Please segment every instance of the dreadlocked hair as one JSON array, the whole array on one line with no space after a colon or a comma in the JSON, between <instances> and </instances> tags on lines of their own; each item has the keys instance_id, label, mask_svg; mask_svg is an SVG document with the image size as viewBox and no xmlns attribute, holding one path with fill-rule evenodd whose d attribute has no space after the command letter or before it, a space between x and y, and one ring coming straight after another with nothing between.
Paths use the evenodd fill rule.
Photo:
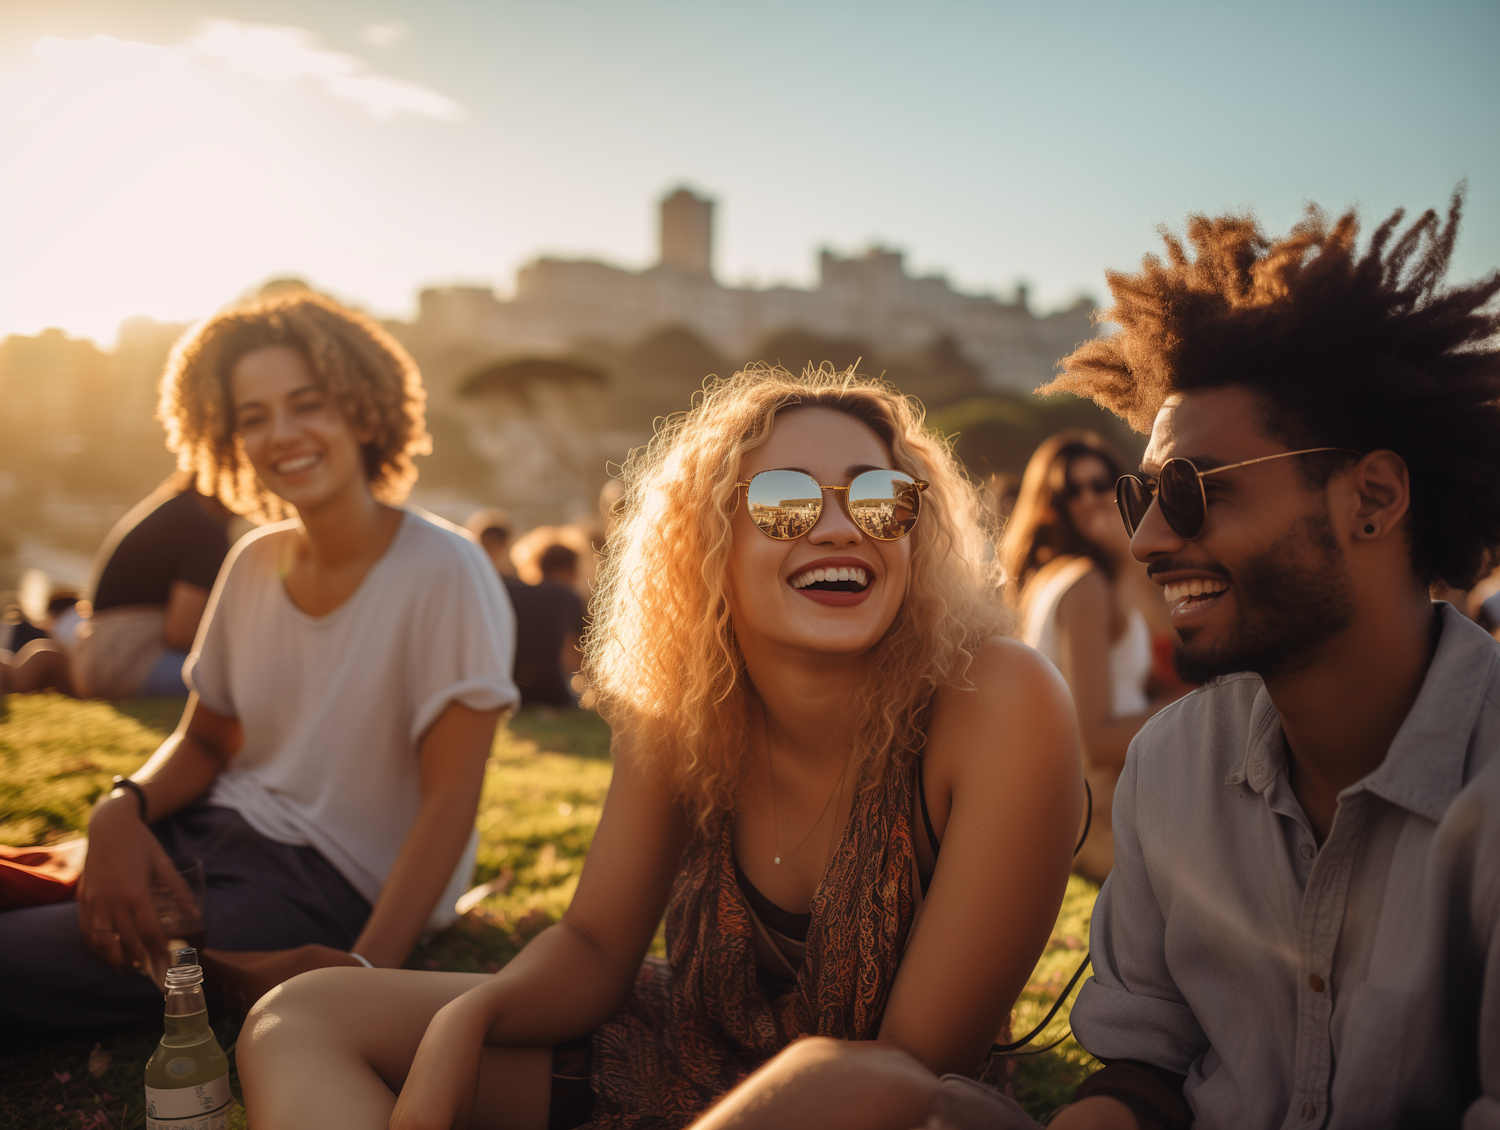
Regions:
<instances>
[{"instance_id":1,"label":"dreadlocked hair","mask_svg":"<svg viewBox=\"0 0 1500 1130\"><path fill-rule=\"evenodd\" d=\"M925 429L921 408L888 384L853 372L809 368L799 377L780 367L754 365L726 380L714 379L689 410L664 420L649 445L632 453L623 470L625 493L598 577L584 649L584 671L599 712L679 801L700 832L719 814L733 809L750 770L748 738L753 696L734 628L728 597L728 564L743 456L768 440L778 413L801 407L831 408L863 422L889 447L895 468L929 482L913 531L909 588L894 622L865 658L865 673L849 704L848 726L854 738L852 775L872 788L921 749L923 715L937 687L964 681L974 654L986 639L1004 631L1009 616L995 597L999 572L982 517L981 499L943 438Z\"/></svg>"},{"instance_id":2,"label":"dreadlocked hair","mask_svg":"<svg viewBox=\"0 0 1500 1130\"><path fill-rule=\"evenodd\" d=\"M274 521L288 516L291 508L260 482L235 431L230 379L235 366L247 353L279 344L302 354L319 386L333 399L351 428L371 435L360 452L373 496L392 505L404 501L418 475L412 456L431 453L431 442L424 424L425 395L419 370L404 348L372 320L311 291L299 291L256 300L224 310L194 328L175 346L162 378L158 417L167 430L167 447L177 455L179 470L190 473L201 493L219 499L231 510L255 519Z\"/></svg>"},{"instance_id":3,"label":"dreadlocked hair","mask_svg":"<svg viewBox=\"0 0 1500 1130\"><path fill-rule=\"evenodd\" d=\"M1260 395L1266 432L1290 446L1395 451L1407 464L1411 493L1408 534L1414 572L1425 585L1438 580L1461 590L1471 588L1500 534L1500 313L1491 302L1500 291L1500 271L1461 288L1443 285L1454 249L1465 188L1455 189L1445 221L1431 209L1401 232L1404 210L1397 210L1376 229L1362 255L1357 250L1359 226L1353 210L1333 221L1314 204L1284 238L1271 240L1251 215L1191 216L1186 230L1191 256L1181 240L1163 228L1167 262L1148 254L1139 273L1107 272L1113 304L1094 318L1120 327L1117 333L1089 340L1058 364L1063 373L1037 392L1072 392L1092 399L1147 435L1163 402L1174 393L1237 385ZM1340 458L1317 457L1299 462L1314 486L1344 463Z\"/></svg>"}]
</instances>

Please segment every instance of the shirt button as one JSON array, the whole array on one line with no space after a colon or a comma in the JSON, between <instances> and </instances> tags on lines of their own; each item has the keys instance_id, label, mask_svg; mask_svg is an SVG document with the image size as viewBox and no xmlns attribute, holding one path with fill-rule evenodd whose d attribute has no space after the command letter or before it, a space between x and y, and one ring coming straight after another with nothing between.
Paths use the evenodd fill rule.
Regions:
<instances>
[{"instance_id":1,"label":"shirt button","mask_svg":"<svg viewBox=\"0 0 1500 1130\"><path fill-rule=\"evenodd\" d=\"M1311 1101L1305 1101L1301 1109L1301 1114L1304 1120L1310 1120L1316 1117L1317 1111L1316 1105Z\"/></svg>"},{"instance_id":2,"label":"shirt button","mask_svg":"<svg viewBox=\"0 0 1500 1130\"><path fill-rule=\"evenodd\" d=\"M1315 854L1315 850L1311 844L1303 844L1300 849L1301 857L1305 860L1312 860Z\"/></svg>"},{"instance_id":3,"label":"shirt button","mask_svg":"<svg viewBox=\"0 0 1500 1130\"><path fill-rule=\"evenodd\" d=\"M1322 993L1325 988L1325 982L1318 974L1314 973L1309 976L1309 987L1316 993ZM1309 1109L1305 1105L1304 1110ZM1312 1115L1306 1115L1308 1118Z\"/></svg>"}]
</instances>

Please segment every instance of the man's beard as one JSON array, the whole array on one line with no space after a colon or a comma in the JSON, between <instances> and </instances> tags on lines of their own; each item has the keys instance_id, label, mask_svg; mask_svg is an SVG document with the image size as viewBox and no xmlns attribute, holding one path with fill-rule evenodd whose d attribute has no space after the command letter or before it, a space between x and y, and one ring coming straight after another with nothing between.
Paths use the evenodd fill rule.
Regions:
<instances>
[{"instance_id":1,"label":"man's beard","mask_svg":"<svg viewBox=\"0 0 1500 1130\"><path fill-rule=\"evenodd\" d=\"M1182 644L1175 652L1174 665L1180 679L1198 685L1226 675L1249 671L1265 677L1287 674L1312 664L1323 645L1346 629L1354 616L1354 600L1344 556L1325 513L1307 516L1273 546L1245 563L1233 585L1237 614L1220 643L1210 647L1193 646L1200 629L1182 632Z\"/></svg>"}]
</instances>

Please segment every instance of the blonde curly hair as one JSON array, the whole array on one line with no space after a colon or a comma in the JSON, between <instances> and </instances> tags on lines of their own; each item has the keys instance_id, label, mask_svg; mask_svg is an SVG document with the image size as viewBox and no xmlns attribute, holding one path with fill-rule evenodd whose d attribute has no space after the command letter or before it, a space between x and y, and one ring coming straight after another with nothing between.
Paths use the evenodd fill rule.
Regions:
<instances>
[{"instance_id":1,"label":"blonde curly hair","mask_svg":"<svg viewBox=\"0 0 1500 1130\"><path fill-rule=\"evenodd\" d=\"M376 498L394 505L404 501L418 475L412 456L430 453L432 445L424 424L425 393L417 366L401 345L372 320L311 291L302 291L263 298L222 311L191 330L174 348L161 381L158 417L167 431L167 447L176 454L179 469L192 474L198 490L251 519L274 521L290 515L291 508L260 482L235 431L230 385L233 368L246 353L281 344L296 349L307 361L320 387L329 394L353 430L372 435L362 448L366 477Z\"/></svg>"},{"instance_id":2,"label":"blonde curly hair","mask_svg":"<svg viewBox=\"0 0 1500 1130\"><path fill-rule=\"evenodd\" d=\"M868 425L889 447L896 468L930 483L913 532L909 590L891 627L865 658L867 674L850 706L855 778L874 788L896 767L907 766L924 741L924 714L938 686L963 683L979 645L1008 627L1008 615L997 595L998 568L982 501L943 438L924 428L922 407L883 381L826 366L798 377L779 367L757 365L708 385L689 411L664 420L649 445L632 453L623 470L625 493L620 520L607 545L584 644L584 671L599 711L683 805L701 832L717 814L732 810L751 769L747 737L752 696L727 597L727 570L742 458L770 436L778 411L818 406L844 412Z\"/></svg>"}]
</instances>

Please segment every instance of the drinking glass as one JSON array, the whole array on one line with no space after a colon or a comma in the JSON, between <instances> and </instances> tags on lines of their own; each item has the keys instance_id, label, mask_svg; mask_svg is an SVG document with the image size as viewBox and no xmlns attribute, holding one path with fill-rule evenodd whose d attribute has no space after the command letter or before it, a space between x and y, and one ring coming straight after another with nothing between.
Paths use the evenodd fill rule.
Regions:
<instances>
[{"instance_id":1,"label":"drinking glass","mask_svg":"<svg viewBox=\"0 0 1500 1130\"><path fill-rule=\"evenodd\" d=\"M168 936L168 951L188 945L201 951L206 935L206 878L202 860L197 858L174 858L172 862L179 882L175 884L157 879L153 880L151 891L152 904L164 932Z\"/></svg>"}]
</instances>

